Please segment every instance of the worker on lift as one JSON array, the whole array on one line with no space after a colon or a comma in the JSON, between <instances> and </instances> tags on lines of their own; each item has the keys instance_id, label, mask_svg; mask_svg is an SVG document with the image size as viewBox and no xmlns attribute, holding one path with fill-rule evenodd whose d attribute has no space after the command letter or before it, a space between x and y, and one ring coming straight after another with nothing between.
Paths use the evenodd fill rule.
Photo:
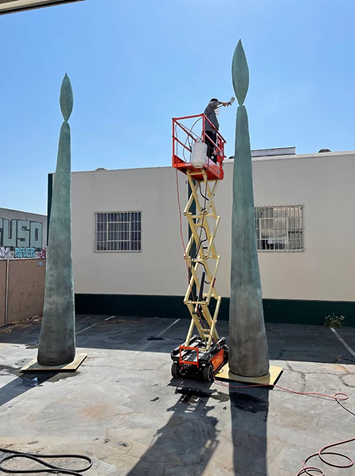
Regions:
<instances>
[{"instance_id":1,"label":"worker on lift","mask_svg":"<svg viewBox=\"0 0 355 476\"><path fill-rule=\"evenodd\" d=\"M205 132L206 136L205 139L207 146L207 157L217 163L217 156L213 153L214 151L217 138L217 132L219 129L219 123L217 117L217 115L221 106L225 107L231 105L232 101L228 102L219 101L218 99L212 98L205 109L204 114L209 121L205 120ZM213 125L212 127L211 122Z\"/></svg>"}]
</instances>

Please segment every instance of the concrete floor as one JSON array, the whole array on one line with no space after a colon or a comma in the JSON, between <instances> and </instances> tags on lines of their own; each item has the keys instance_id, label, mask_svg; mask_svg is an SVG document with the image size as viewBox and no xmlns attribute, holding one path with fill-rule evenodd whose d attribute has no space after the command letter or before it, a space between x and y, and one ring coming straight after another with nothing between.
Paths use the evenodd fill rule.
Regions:
<instances>
[{"instance_id":1,"label":"concrete floor","mask_svg":"<svg viewBox=\"0 0 355 476\"><path fill-rule=\"evenodd\" d=\"M295 476L306 457L325 445L355 436L355 417L345 411L335 402L327 399L295 395L277 389L255 388L235 389L193 381L183 382L170 378L170 351L184 340L188 324L187 320L174 321L165 319L113 318L106 320L109 316L77 316L77 350L89 356L76 373L57 374L19 375L19 368L36 356L40 322L0 330L0 447L10 447L16 450L47 453L83 453L93 458L94 466L84 475L107 476L215 476L230 475L253 476ZM326 327L268 324L267 330L272 363L285 369L277 384L297 391L326 393L347 392L351 398L344 404L355 412L355 359L334 334ZM355 347L355 327L338 330L339 335L351 346ZM341 470L326 466L326 476L355 475L355 468ZM355 443L345 445L341 449L355 460ZM10 468L30 468L32 463L13 461ZM228 323L219 322L220 335L228 335ZM324 467L316 458L311 463L317 466Z\"/></svg>"}]
</instances>

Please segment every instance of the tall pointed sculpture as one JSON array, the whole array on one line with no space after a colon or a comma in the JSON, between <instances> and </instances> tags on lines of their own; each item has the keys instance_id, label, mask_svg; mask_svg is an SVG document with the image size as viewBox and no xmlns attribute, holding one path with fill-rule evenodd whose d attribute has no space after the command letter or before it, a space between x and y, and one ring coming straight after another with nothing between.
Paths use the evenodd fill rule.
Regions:
<instances>
[{"instance_id":1,"label":"tall pointed sculpture","mask_svg":"<svg viewBox=\"0 0 355 476\"><path fill-rule=\"evenodd\" d=\"M249 85L249 71L245 53L240 39L234 53L232 68L233 85L239 105L237 112L233 179L232 243L231 286L229 328L230 328L229 370L234 374L246 377L259 377L267 374L269 370L269 360L263 313L261 284L256 241L251 152L247 111L243 104L246 97Z\"/></svg>"},{"instance_id":2,"label":"tall pointed sculpture","mask_svg":"<svg viewBox=\"0 0 355 476\"><path fill-rule=\"evenodd\" d=\"M60 105L64 120L61 128L53 192L49 230L49 236L45 285L45 296L43 316L39 342L39 347L37 359L38 363L43 366L55 366L69 363L74 360L76 351L73 273L71 242L71 148L70 127L68 123L73 107L73 93L69 78L66 74L62 83L60 95Z\"/></svg>"}]
</instances>

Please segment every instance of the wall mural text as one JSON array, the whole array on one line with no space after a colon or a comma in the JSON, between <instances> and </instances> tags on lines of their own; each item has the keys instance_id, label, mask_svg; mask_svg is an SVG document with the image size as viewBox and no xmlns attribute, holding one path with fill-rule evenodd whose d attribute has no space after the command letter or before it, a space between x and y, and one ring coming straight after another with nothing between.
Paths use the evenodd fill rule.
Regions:
<instances>
[{"instance_id":1,"label":"wall mural text","mask_svg":"<svg viewBox=\"0 0 355 476\"><path fill-rule=\"evenodd\" d=\"M0 218L0 259L23 258L45 258L46 251L43 247L43 223L25 220L19 220L15 219L11 220Z\"/></svg>"}]
</instances>

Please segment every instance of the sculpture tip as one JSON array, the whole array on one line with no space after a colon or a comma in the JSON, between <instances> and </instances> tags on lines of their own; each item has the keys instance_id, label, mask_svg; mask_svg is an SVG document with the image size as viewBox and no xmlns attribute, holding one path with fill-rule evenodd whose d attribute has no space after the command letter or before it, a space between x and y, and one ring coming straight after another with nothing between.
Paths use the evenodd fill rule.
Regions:
<instances>
[{"instance_id":1,"label":"sculpture tip","mask_svg":"<svg viewBox=\"0 0 355 476\"><path fill-rule=\"evenodd\" d=\"M63 116L65 121L68 121L70 117L73 107L73 93L71 83L67 74L66 72L62 82L62 83L60 95L60 105Z\"/></svg>"},{"instance_id":2,"label":"sculpture tip","mask_svg":"<svg viewBox=\"0 0 355 476\"><path fill-rule=\"evenodd\" d=\"M241 39L240 38L235 49L232 62L232 78L234 90L238 101L239 105L243 105L246 97L249 85L249 71L245 54Z\"/></svg>"}]
</instances>

